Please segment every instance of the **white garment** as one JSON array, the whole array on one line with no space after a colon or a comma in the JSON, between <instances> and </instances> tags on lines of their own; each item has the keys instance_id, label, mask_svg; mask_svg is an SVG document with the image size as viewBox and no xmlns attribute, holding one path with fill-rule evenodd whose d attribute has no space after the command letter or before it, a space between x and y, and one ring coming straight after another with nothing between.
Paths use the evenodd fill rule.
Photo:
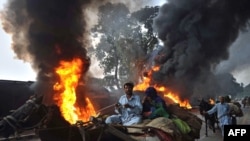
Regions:
<instances>
[{"instance_id":1,"label":"white garment","mask_svg":"<svg viewBox=\"0 0 250 141\"><path fill-rule=\"evenodd\" d=\"M119 100L118 103L121 105L119 109L115 109L115 112L119 115L111 115L109 118L108 116L105 122L108 124L111 123L120 123L124 125L130 125L135 124L141 122L142 118L141 116L142 108L141 100L139 96L134 94L128 99L126 95L122 95ZM125 108L124 105L127 104L128 104L134 108Z\"/></svg>"}]
</instances>

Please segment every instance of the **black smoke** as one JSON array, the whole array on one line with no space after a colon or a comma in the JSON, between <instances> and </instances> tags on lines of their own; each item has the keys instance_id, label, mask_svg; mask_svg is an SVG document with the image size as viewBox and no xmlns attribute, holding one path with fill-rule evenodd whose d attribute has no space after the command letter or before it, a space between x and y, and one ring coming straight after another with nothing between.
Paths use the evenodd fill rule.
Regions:
<instances>
[{"instance_id":1,"label":"black smoke","mask_svg":"<svg viewBox=\"0 0 250 141\"><path fill-rule=\"evenodd\" d=\"M117 3L124 3L133 11L140 8L140 4L143 5L152 2L151 0L139 0L135 1L131 0L102 0L104 1L96 0L9 0L5 8L1 13L1 21L6 32L12 34L12 48L15 53L17 58L26 62L29 62L37 73L37 79L35 84L33 87L38 95L42 95L46 94L45 99L51 99L53 91L53 85L57 79L53 69L58 65L60 60L71 60L75 57L81 57L85 62L83 77L89 68L90 61L87 55L86 48L90 46L89 33L90 28L95 24L97 11L99 6L108 2Z\"/></svg>"},{"instance_id":2,"label":"black smoke","mask_svg":"<svg viewBox=\"0 0 250 141\"><path fill-rule=\"evenodd\" d=\"M214 76L213 72L216 66L223 60L228 59L229 55L228 49L237 38L240 31L246 30L249 24L250 10L249 11L250 4L250 0L173 0L169 0L168 3L164 4L160 9L159 15L154 19L154 29L158 32L159 38L164 42L164 48L159 51L158 55L155 59L156 64L161 66L159 71L154 73L153 76L153 80L169 87L182 95L182 98L188 98L193 94L195 86L206 82L210 76Z\"/></svg>"},{"instance_id":3,"label":"black smoke","mask_svg":"<svg viewBox=\"0 0 250 141\"><path fill-rule=\"evenodd\" d=\"M84 19L84 15L83 11L90 2L90 0L10 0L2 13L3 21L3 26L6 32L12 34L12 47L18 58L19 59L30 62L33 68L37 71L36 92L38 94L46 95L47 99L51 99L51 92L54 81L57 79L55 74L54 69L59 63L62 60L66 61L71 60L75 57L81 58L85 63L83 74L89 69L89 61L85 47L88 43L85 43L86 22Z\"/></svg>"},{"instance_id":4,"label":"black smoke","mask_svg":"<svg viewBox=\"0 0 250 141\"><path fill-rule=\"evenodd\" d=\"M181 94L183 98L187 98L191 96L197 83L200 84L206 81L207 77L214 76L213 72L217 64L229 57L228 49L238 36L239 32L247 28L249 19L250 12L249 8L250 4L250 0L169 0L166 4L161 7L159 14L154 21L154 28L158 33L159 38L164 42L164 47L158 53L157 57L154 59L156 64L161 66L160 71L153 73L154 81L167 86ZM54 69L58 64L60 60L70 60L77 56L81 58L87 62L84 73L89 69L89 61L85 47L89 45L88 40L87 29L91 18L85 12L97 7L110 0L101 1L95 0L9 0L7 5L2 13L2 23L6 32L12 34L12 47L17 56L17 58L31 63L33 68L37 71L36 92L38 93L51 95L52 87L54 83ZM141 7L129 0L127 1L121 1L132 7Z\"/></svg>"}]
</instances>

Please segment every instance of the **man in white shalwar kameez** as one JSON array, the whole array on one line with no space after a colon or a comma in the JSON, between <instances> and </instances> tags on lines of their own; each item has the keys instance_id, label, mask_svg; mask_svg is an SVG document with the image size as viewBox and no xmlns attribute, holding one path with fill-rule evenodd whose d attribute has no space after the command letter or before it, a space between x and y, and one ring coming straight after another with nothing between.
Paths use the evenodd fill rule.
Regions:
<instances>
[{"instance_id":1,"label":"man in white shalwar kameez","mask_svg":"<svg viewBox=\"0 0 250 141\"><path fill-rule=\"evenodd\" d=\"M206 112L206 113L210 115L216 112L217 112L217 117L219 121L219 125L221 129L222 133L222 136L224 136L224 125L229 125L231 124L231 120L229 112L230 112L230 108L228 104L228 103L225 102L225 97L221 96L218 98L220 99L220 103L215 104L213 108Z\"/></svg>"},{"instance_id":2,"label":"man in white shalwar kameez","mask_svg":"<svg viewBox=\"0 0 250 141\"><path fill-rule=\"evenodd\" d=\"M115 124L130 125L140 123L142 120L141 111L142 113L142 105L141 101L140 96L133 93L133 87L134 87L133 83L132 83L129 82L124 84L124 88L125 94L121 96L118 102L119 103L115 105L115 113L116 111L117 115L112 115L106 118L105 123L108 124Z\"/></svg>"}]
</instances>

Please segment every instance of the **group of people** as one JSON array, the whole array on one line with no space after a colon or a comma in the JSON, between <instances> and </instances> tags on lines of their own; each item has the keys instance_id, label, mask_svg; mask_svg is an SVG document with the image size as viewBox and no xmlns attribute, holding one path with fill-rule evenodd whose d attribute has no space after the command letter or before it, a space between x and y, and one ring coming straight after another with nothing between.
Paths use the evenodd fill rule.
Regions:
<instances>
[{"instance_id":1,"label":"group of people","mask_svg":"<svg viewBox=\"0 0 250 141\"><path fill-rule=\"evenodd\" d=\"M149 119L153 119L159 117L164 117L169 118L169 114L167 111L167 106L165 100L158 95L156 89L153 87L148 87L145 91L145 95L143 99L141 100L140 96L136 94L133 93L134 84L130 82L126 82L123 87L125 94L121 96L117 104L115 104L115 112L118 114L112 115L107 117L105 121L106 124L115 124L130 125L140 123L144 118ZM219 102L214 105L210 110L206 111L205 110L203 114L213 115L212 114L216 113L219 124L220 127L222 131L222 135L224 135L224 125L233 125L237 124L236 117L237 117L237 113L240 111L240 107L236 106L235 104L231 102L231 98L228 96L220 96L219 98Z\"/></svg>"},{"instance_id":2,"label":"group of people","mask_svg":"<svg viewBox=\"0 0 250 141\"><path fill-rule=\"evenodd\" d=\"M240 111L242 109L235 104L231 102L231 98L228 96L220 96L219 98L219 102L214 105L210 110L206 111L204 111L204 114L213 115L211 114L217 113L217 117L221 131L222 131L222 137L224 134L224 125L235 125L237 124L237 120L236 119L237 115Z\"/></svg>"},{"instance_id":3,"label":"group of people","mask_svg":"<svg viewBox=\"0 0 250 141\"><path fill-rule=\"evenodd\" d=\"M106 118L105 123L108 124L116 124L129 125L136 124L141 122L143 118L153 119L159 117L164 117L168 118L169 116L168 112L167 111L167 107L166 103L157 93L156 89L153 87L148 87L145 91L145 95L142 100L141 100L140 96L134 93L133 92L134 85L132 82L128 82L123 85L123 87L125 94L120 97L117 104L115 104L115 109L116 115L112 115Z\"/></svg>"}]
</instances>

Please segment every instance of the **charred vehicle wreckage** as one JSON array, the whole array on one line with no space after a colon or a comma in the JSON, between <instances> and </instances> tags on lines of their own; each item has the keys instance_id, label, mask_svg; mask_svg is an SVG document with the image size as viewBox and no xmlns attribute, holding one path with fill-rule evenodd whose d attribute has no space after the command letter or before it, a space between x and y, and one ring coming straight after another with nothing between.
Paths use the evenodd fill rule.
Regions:
<instances>
[{"instance_id":1,"label":"charred vehicle wreckage","mask_svg":"<svg viewBox=\"0 0 250 141\"><path fill-rule=\"evenodd\" d=\"M189 112L189 110L183 108L176 104L169 105L169 111L171 114L171 118L160 117L152 120L146 119L142 123L134 125L128 126L124 126L116 124L114 125L109 125L104 122L107 115L103 115L91 116L89 120L85 122L81 121L77 121L75 124L71 124L65 120L61 114L58 106L44 106L41 102L42 97L38 98L33 97L29 99L24 104L10 114L2 118L0 122L0 136L1 136L7 139L13 136L17 138L25 131L29 130L33 130L36 137L43 141L103 141L107 140L124 141L145 140L184 141L193 141L198 138L200 138L200 129L203 121L193 114Z\"/></svg>"}]
</instances>

